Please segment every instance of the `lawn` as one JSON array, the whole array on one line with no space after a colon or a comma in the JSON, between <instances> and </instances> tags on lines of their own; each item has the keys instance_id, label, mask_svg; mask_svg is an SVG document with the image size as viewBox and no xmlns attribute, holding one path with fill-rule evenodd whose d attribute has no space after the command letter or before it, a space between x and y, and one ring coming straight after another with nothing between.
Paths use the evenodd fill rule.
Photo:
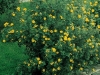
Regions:
<instances>
[{"instance_id":1,"label":"lawn","mask_svg":"<svg viewBox=\"0 0 100 75\"><path fill-rule=\"evenodd\" d=\"M4 43L0 42L0 75L12 75L16 69L16 67L26 59L27 59L27 57L24 53L25 46L24 48L24 46L20 47L18 47L17 43L12 44L14 43Z\"/></svg>"}]
</instances>

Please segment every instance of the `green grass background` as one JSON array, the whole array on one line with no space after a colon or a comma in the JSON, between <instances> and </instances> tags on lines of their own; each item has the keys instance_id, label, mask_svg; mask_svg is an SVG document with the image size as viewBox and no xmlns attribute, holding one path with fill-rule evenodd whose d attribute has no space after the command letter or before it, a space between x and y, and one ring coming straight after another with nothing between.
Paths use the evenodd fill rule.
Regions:
<instances>
[{"instance_id":1,"label":"green grass background","mask_svg":"<svg viewBox=\"0 0 100 75\"><path fill-rule=\"evenodd\" d=\"M25 47L24 46L20 47L16 44L18 43L4 43L0 42L0 75L12 75L16 69L16 67L26 59L28 58L28 56L24 54L24 51Z\"/></svg>"}]
</instances>

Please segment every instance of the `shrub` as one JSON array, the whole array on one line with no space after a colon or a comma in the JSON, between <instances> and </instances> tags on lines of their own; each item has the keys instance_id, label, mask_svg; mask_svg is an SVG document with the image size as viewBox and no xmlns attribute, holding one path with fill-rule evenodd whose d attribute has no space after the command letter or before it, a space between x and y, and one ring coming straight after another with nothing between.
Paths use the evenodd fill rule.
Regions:
<instances>
[{"instance_id":1,"label":"shrub","mask_svg":"<svg viewBox=\"0 0 100 75\"><path fill-rule=\"evenodd\" d=\"M89 14L93 12L91 12L91 5L90 0L86 1L87 0L82 1L78 0L69 0L71 1L66 0L60 1L62 0L47 0L49 1L43 0L32 0L30 4L30 8L25 8L17 7L17 12L12 12L12 22L8 22L4 23L5 28L2 31L3 42L13 41L12 42L18 41L18 44L21 45L25 45L26 47L26 52L29 56L30 58L22 63L17 73L23 75L49 75L70 75L74 72L82 71L86 68L89 68L89 66L99 63L99 60L100 56L99 52L100 46L99 48L100 43L99 36L99 31L100 27L97 25L96 24L96 19L94 16L94 14ZM96 7L98 2L99 1L95 1Z\"/></svg>"},{"instance_id":2,"label":"shrub","mask_svg":"<svg viewBox=\"0 0 100 75\"><path fill-rule=\"evenodd\" d=\"M19 2L19 0L14 1L14 0L0 0L0 33L1 31L4 28L3 25L6 21L12 21L9 19L11 16L8 15L11 13L11 11L14 11L18 4L20 4L18 3ZM1 34L1 33L0 34Z\"/></svg>"}]
</instances>

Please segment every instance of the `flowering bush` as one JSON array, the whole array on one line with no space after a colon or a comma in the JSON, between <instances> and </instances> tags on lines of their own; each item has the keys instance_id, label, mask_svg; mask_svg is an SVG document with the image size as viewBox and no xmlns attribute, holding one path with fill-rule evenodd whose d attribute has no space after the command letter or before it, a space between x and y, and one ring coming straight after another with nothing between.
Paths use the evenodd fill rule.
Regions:
<instances>
[{"instance_id":1,"label":"flowering bush","mask_svg":"<svg viewBox=\"0 0 100 75\"><path fill-rule=\"evenodd\" d=\"M26 47L26 53L30 56L29 60L25 61L21 64L19 69L17 72L18 74L31 75L67 75L65 74L70 75L74 72L77 71L82 71L92 65L99 63L100 59L99 48L100 50L100 45L99 32L100 26L97 20L97 17L99 20L99 14L95 15L95 13L96 13L94 9L98 9L98 2L100 1L94 0L94 4L89 0L88 1L84 0L80 1L81 0L69 0L71 1L63 0L64 1L58 0L47 0L49 1L43 0L32 0L30 3L30 7L28 8L22 8L18 6L17 9L16 7L17 12L12 12L11 14L11 18L12 22L5 22L4 25L5 28L2 31L3 42L9 42L9 41L13 42L18 41L19 46L20 45L25 45Z\"/></svg>"},{"instance_id":2,"label":"flowering bush","mask_svg":"<svg viewBox=\"0 0 100 75\"><path fill-rule=\"evenodd\" d=\"M5 22L6 21L10 21L8 22L12 21L8 18L10 17L12 16L9 16L9 12L10 13L15 10L16 6L17 7L18 4L19 6L19 0L13 1L15 0L9 0L11 1L5 0L0 0L0 33L1 35L1 30L4 28L3 25Z\"/></svg>"}]
</instances>

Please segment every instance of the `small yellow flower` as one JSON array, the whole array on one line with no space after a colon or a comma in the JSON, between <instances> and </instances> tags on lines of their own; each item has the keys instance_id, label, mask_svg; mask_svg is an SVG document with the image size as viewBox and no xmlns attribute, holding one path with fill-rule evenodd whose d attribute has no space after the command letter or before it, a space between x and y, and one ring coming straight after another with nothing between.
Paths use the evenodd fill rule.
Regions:
<instances>
[{"instance_id":1,"label":"small yellow flower","mask_svg":"<svg viewBox=\"0 0 100 75\"><path fill-rule=\"evenodd\" d=\"M33 25L35 22L35 20L32 20Z\"/></svg>"},{"instance_id":2,"label":"small yellow flower","mask_svg":"<svg viewBox=\"0 0 100 75\"><path fill-rule=\"evenodd\" d=\"M64 41L66 41L68 40L67 36L64 36L63 40L64 38Z\"/></svg>"},{"instance_id":3,"label":"small yellow flower","mask_svg":"<svg viewBox=\"0 0 100 75\"><path fill-rule=\"evenodd\" d=\"M70 12L73 13L74 12L71 8Z\"/></svg>"},{"instance_id":4,"label":"small yellow flower","mask_svg":"<svg viewBox=\"0 0 100 75\"><path fill-rule=\"evenodd\" d=\"M35 58L39 61L40 59L40 57Z\"/></svg>"},{"instance_id":5,"label":"small yellow flower","mask_svg":"<svg viewBox=\"0 0 100 75\"><path fill-rule=\"evenodd\" d=\"M56 54L59 54L59 52L56 52Z\"/></svg>"},{"instance_id":6,"label":"small yellow flower","mask_svg":"<svg viewBox=\"0 0 100 75\"><path fill-rule=\"evenodd\" d=\"M9 33L14 33L14 30L13 29L8 32Z\"/></svg>"},{"instance_id":7,"label":"small yellow flower","mask_svg":"<svg viewBox=\"0 0 100 75\"><path fill-rule=\"evenodd\" d=\"M53 30L50 30L50 33L53 33Z\"/></svg>"},{"instance_id":8,"label":"small yellow flower","mask_svg":"<svg viewBox=\"0 0 100 75\"><path fill-rule=\"evenodd\" d=\"M61 62L61 60L62 59L58 58L58 62Z\"/></svg>"},{"instance_id":9,"label":"small yellow flower","mask_svg":"<svg viewBox=\"0 0 100 75\"><path fill-rule=\"evenodd\" d=\"M92 70L94 73L96 71L93 67Z\"/></svg>"},{"instance_id":10,"label":"small yellow flower","mask_svg":"<svg viewBox=\"0 0 100 75\"><path fill-rule=\"evenodd\" d=\"M84 20L87 22L89 22L89 19L87 18Z\"/></svg>"},{"instance_id":11,"label":"small yellow flower","mask_svg":"<svg viewBox=\"0 0 100 75\"><path fill-rule=\"evenodd\" d=\"M57 17L53 16L51 17L54 19Z\"/></svg>"},{"instance_id":12,"label":"small yellow flower","mask_svg":"<svg viewBox=\"0 0 100 75\"><path fill-rule=\"evenodd\" d=\"M45 20L46 20L46 17L42 18Z\"/></svg>"},{"instance_id":13,"label":"small yellow flower","mask_svg":"<svg viewBox=\"0 0 100 75\"><path fill-rule=\"evenodd\" d=\"M7 27L9 23L7 22L5 22L4 25L4 27Z\"/></svg>"},{"instance_id":14,"label":"small yellow flower","mask_svg":"<svg viewBox=\"0 0 100 75\"><path fill-rule=\"evenodd\" d=\"M57 70L61 70L60 66L59 68L58 66Z\"/></svg>"},{"instance_id":15,"label":"small yellow flower","mask_svg":"<svg viewBox=\"0 0 100 75\"><path fill-rule=\"evenodd\" d=\"M2 42L4 42L5 44L6 40L4 38Z\"/></svg>"},{"instance_id":16,"label":"small yellow flower","mask_svg":"<svg viewBox=\"0 0 100 75\"><path fill-rule=\"evenodd\" d=\"M57 32L57 29L54 29L54 32Z\"/></svg>"},{"instance_id":17,"label":"small yellow flower","mask_svg":"<svg viewBox=\"0 0 100 75\"><path fill-rule=\"evenodd\" d=\"M60 16L60 19L63 19L63 16Z\"/></svg>"},{"instance_id":18,"label":"small yellow flower","mask_svg":"<svg viewBox=\"0 0 100 75\"><path fill-rule=\"evenodd\" d=\"M26 64L29 66L30 66L30 63Z\"/></svg>"},{"instance_id":19,"label":"small yellow flower","mask_svg":"<svg viewBox=\"0 0 100 75\"><path fill-rule=\"evenodd\" d=\"M12 15L13 16L17 15L13 12Z\"/></svg>"},{"instance_id":20,"label":"small yellow flower","mask_svg":"<svg viewBox=\"0 0 100 75\"><path fill-rule=\"evenodd\" d=\"M20 7L17 7L16 10L19 11L20 11Z\"/></svg>"},{"instance_id":21,"label":"small yellow flower","mask_svg":"<svg viewBox=\"0 0 100 75\"><path fill-rule=\"evenodd\" d=\"M33 37L31 40L31 42L36 43L36 41Z\"/></svg>"},{"instance_id":22,"label":"small yellow flower","mask_svg":"<svg viewBox=\"0 0 100 75\"><path fill-rule=\"evenodd\" d=\"M81 71L83 71L83 68L81 67L78 69Z\"/></svg>"},{"instance_id":23,"label":"small yellow flower","mask_svg":"<svg viewBox=\"0 0 100 75\"><path fill-rule=\"evenodd\" d=\"M45 72L45 69L42 69L42 72Z\"/></svg>"},{"instance_id":24,"label":"small yellow flower","mask_svg":"<svg viewBox=\"0 0 100 75\"><path fill-rule=\"evenodd\" d=\"M52 70L53 72L57 70L55 69L54 67Z\"/></svg>"},{"instance_id":25,"label":"small yellow flower","mask_svg":"<svg viewBox=\"0 0 100 75\"><path fill-rule=\"evenodd\" d=\"M56 48L52 48L52 51L55 52L56 52Z\"/></svg>"},{"instance_id":26,"label":"small yellow flower","mask_svg":"<svg viewBox=\"0 0 100 75\"><path fill-rule=\"evenodd\" d=\"M25 21L22 17L20 20L21 22L25 22Z\"/></svg>"},{"instance_id":27,"label":"small yellow flower","mask_svg":"<svg viewBox=\"0 0 100 75\"><path fill-rule=\"evenodd\" d=\"M47 32L48 30L47 29L43 29L43 32Z\"/></svg>"},{"instance_id":28,"label":"small yellow flower","mask_svg":"<svg viewBox=\"0 0 100 75\"><path fill-rule=\"evenodd\" d=\"M45 38L45 40L48 40L48 38Z\"/></svg>"},{"instance_id":29,"label":"small yellow flower","mask_svg":"<svg viewBox=\"0 0 100 75\"><path fill-rule=\"evenodd\" d=\"M23 11L27 11L27 8L23 8Z\"/></svg>"},{"instance_id":30,"label":"small yellow flower","mask_svg":"<svg viewBox=\"0 0 100 75\"><path fill-rule=\"evenodd\" d=\"M73 51L77 52L77 50L78 49L74 48Z\"/></svg>"},{"instance_id":31,"label":"small yellow flower","mask_svg":"<svg viewBox=\"0 0 100 75\"><path fill-rule=\"evenodd\" d=\"M71 61L69 62L74 63L74 60L72 59L69 60Z\"/></svg>"},{"instance_id":32,"label":"small yellow flower","mask_svg":"<svg viewBox=\"0 0 100 75\"><path fill-rule=\"evenodd\" d=\"M71 41L71 38L67 38L68 41Z\"/></svg>"},{"instance_id":33,"label":"small yellow flower","mask_svg":"<svg viewBox=\"0 0 100 75\"><path fill-rule=\"evenodd\" d=\"M97 25L97 28L100 29L100 25Z\"/></svg>"},{"instance_id":34,"label":"small yellow flower","mask_svg":"<svg viewBox=\"0 0 100 75\"><path fill-rule=\"evenodd\" d=\"M73 68L73 66L70 66L70 70L74 69Z\"/></svg>"},{"instance_id":35,"label":"small yellow flower","mask_svg":"<svg viewBox=\"0 0 100 75\"><path fill-rule=\"evenodd\" d=\"M41 64L42 62L43 61L38 61L38 64Z\"/></svg>"},{"instance_id":36,"label":"small yellow flower","mask_svg":"<svg viewBox=\"0 0 100 75\"><path fill-rule=\"evenodd\" d=\"M78 18L81 18L81 15L78 15Z\"/></svg>"},{"instance_id":37,"label":"small yellow flower","mask_svg":"<svg viewBox=\"0 0 100 75\"><path fill-rule=\"evenodd\" d=\"M92 9L91 12L94 12L96 10Z\"/></svg>"},{"instance_id":38,"label":"small yellow flower","mask_svg":"<svg viewBox=\"0 0 100 75\"><path fill-rule=\"evenodd\" d=\"M37 16L39 14L37 12L33 15Z\"/></svg>"},{"instance_id":39,"label":"small yellow flower","mask_svg":"<svg viewBox=\"0 0 100 75\"><path fill-rule=\"evenodd\" d=\"M50 65L53 65L54 63L55 62L51 62Z\"/></svg>"},{"instance_id":40,"label":"small yellow flower","mask_svg":"<svg viewBox=\"0 0 100 75\"><path fill-rule=\"evenodd\" d=\"M61 31L60 29L60 33L63 33L62 29Z\"/></svg>"},{"instance_id":41,"label":"small yellow flower","mask_svg":"<svg viewBox=\"0 0 100 75\"><path fill-rule=\"evenodd\" d=\"M13 26L14 24L15 23L11 23L10 26Z\"/></svg>"},{"instance_id":42,"label":"small yellow flower","mask_svg":"<svg viewBox=\"0 0 100 75\"><path fill-rule=\"evenodd\" d=\"M100 16L97 14L96 13L95 18L98 18Z\"/></svg>"}]
</instances>

